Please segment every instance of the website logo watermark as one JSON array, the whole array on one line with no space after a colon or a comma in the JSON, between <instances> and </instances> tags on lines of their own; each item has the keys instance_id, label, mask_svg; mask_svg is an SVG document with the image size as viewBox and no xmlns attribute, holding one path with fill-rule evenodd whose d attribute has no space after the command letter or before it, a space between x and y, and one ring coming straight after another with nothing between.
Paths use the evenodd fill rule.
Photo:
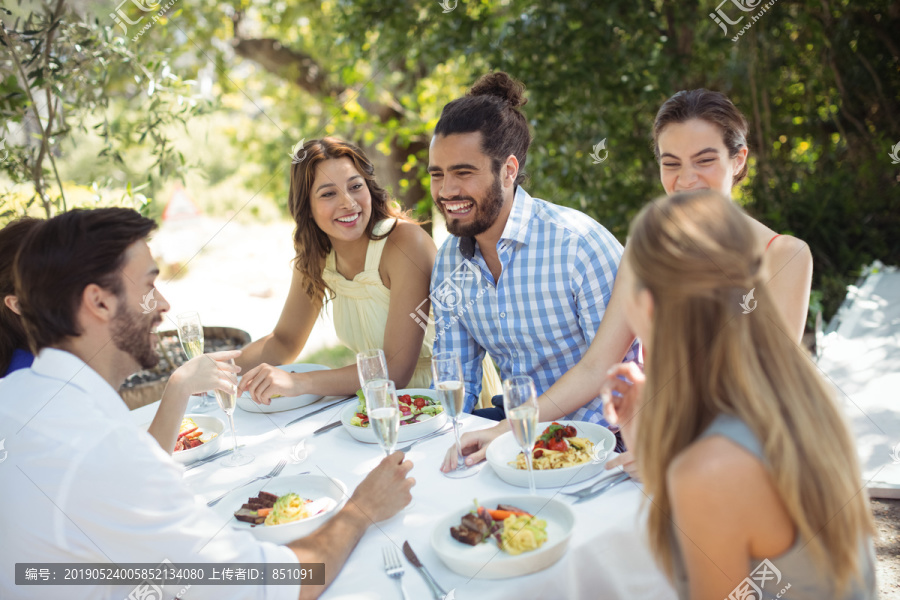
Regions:
<instances>
[{"instance_id":1,"label":"website logo watermark","mask_svg":"<svg viewBox=\"0 0 900 600\"><path fill-rule=\"evenodd\" d=\"M8 452L6 451L4 447L5 443L5 438L2 440L0 440L0 463L2 463L6 460L8 456Z\"/></svg>"},{"instance_id":2,"label":"website logo watermark","mask_svg":"<svg viewBox=\"0 0 900 600\"><path fill-rule=\"evenodd\" d=\"M774 584L768 587L766 597L782 598L786 591L792 587L788 582L777 594L773 591L781 584L782 574L768 559L764 559L751 573L749 577L745 578L729 595L726 600L763 600L763 590L771 580Z\"/></svg>"},{"instance_id":3,"label":"website logo watermark","mask_svg":"<svg viewBox=\"0 0 900 600\"><path fill-rule=\"evenodd\" d=\"M165 5L160 8L161 0L157 0L153 2L149 0L123 0L110 15L117 25L121 27L125 36L129 35L128 26L138 26L144 19L144 15L139 16L136 20L130 19L123 9L122 6L130 2L139 9L142 13L149 13L157 11L141 28L132 38L132 41L136 41L160 19L165 17L167 11L179 0L171 0Z\"/></svg>"},{"instance_id":4,"label":"website logo watermark","mask_svg":"<svg viewBox=\"0 0 900 600\"><path fill-rule=\"evenodd\" d=\"M164 595L163 589L160 586L148 581L143 581L134 587L124 600L168 600L169 596ZM158 573L176 575L175 565L167 558L157 565ZM174 599L180 599L192 587L189 583L177 593ZM168 579L176 579L173 577L165 576Z\"/></svg>"},{"instance_id":5,"label":"website logo watermark","mask_svg":"<svg viewBox=\"0 0 900 600\"><path fill-rule=\"evenodd\" d=\"M452 3L448 0L440 0L439 4L443 10L444 14L452 12L456 8L458 4L458 0L453 0Z\"/></svg>"},{"instance_id":6,"label":"website logo watermark","mask_svg":"<svg viewBox=\"0 0 900 600\"><path fill-rule=\"evenodd\" d=\"M307 151L303 148L305 139L301 139L299 142L292 147L290 155L292 159L292 164L299 164L305 159L307 155ZM299 154L300 150L304 150L303 151L302 155Z\"/></svg>"},{"instance_id":7,"label":"website logo watermark","mask_svg":"<svg viewBox=\"0 0 900 600\"><path fill-rule=\"evenodd\" d=\"M0 162L4 161L8 157L9 153L5 146L5 135L0 135Z\"/></svg>"},{"instance_id":8,"label":"website logo watermark","mask_svg":"<svg viewBox=\"0 0 900 600\"><path fill-rule=\"evenodd\" d=\"M892 151L888 154L892 160L892 164L900 164L900 141L894 147L893 145ZM0 140L0 148L2 148L2 140ZM4 159L0 155L0 160Z\"/></svg>"},{"instance_id":9,"label":"website logo watermark","mask_svg":"<svg viewBox=\"0 0 900 600\"><path fill-rule=\"evenodd\" d=\"M615 442L612 443L609 448L605 448L607 442L603 441L599 445L595 445L591 453L591 460L592 464L604 464L607 460L615 447Z\"/></svg>"},{"instance_id":10,"label":"website logo watermark","mask_svg":"<svg viewBox=\"0 0 900 600\"><path fill-rule=\"evenodd\" d=\"M743 310L743 314L748 314L752 312L756 308L758 303L753 296L756 288L752 288L749 293L743 296L743 300L740 306Z\"/></svg>"},{"instance_id":11,"label":"website logo watermark","mask_svg":"<svg viewBox=\"0 0 900 600\"><path fill-rule=\"evenodd\" d=\"M446 595L442 596L442 600L455 600L455 588L449 591Z\"/></svg>"},{"instance_id":12,"label":"website logo watermark","mask_svg":"<svg viewBox=\"0 0 900 600\"><path fill-rule=\"evenodd\" d=\"M606 149L607 137L600 141L600 142L593 146L593 151L590 156L593 160L593 164L599 164L605 161L608 157L609 152ZM603 151L604 155L600 158L600 152Z\"/></svg>"},{"instance_id":13,"label":"website logo watermark","mask_svg":"<svg viewBox=\"0 0 900 600\"><path fill-rule=\"evenodd\" d=\"M487 290L486 286L481 284L483 277L479 267L466 258L460 265L435 288L433 292L416 307L416 311L409 316L426 332L429 325L434 325L437 339L465 314ZM441 317L435 322L424 309L422 305L430 300L435 312L455 312L450 318ZM477 286L478 291L475 297L466 302L463 287Z\"/></svg>"},{"instance_id":14,"label":"website logo watermark","mask_svg":"<svg viewBox=\"0 0 900 600\"><path fill-rule=\"evenodd\" d=\"M894 446L890 455L892 460L892 464L900 464L900 442ZM2 449L2 441L0 441L0 449ZM2 459L0 459L0 462L2 462Z\"/></svg>"},{"instance_id":15,"label":"website logo watermark","mask_svg":"<svg viewBox=\"0 0 900 600\"><path fill-rule=\"evenodd\" d=\"M740 30L731 38L734 43L778 1L776 0L770 0L766 3L762 5L762 0L723 0L716 8L715 12L709 14L710 18L721 27L726 36L730 34L727 25L738 25L746 18L742 15L737 20L732 20L722 7L730 2L742 12L751 12L760 9L756 14L750 16L750 21L746 22Z\"/></svg>"},{"instance_id":16,"label":"website logo watermark","mask_svg":"<svg viewBox=\"0 0 900 600\"><path fill-rule=\"evenodd\" d=\"M154 311L157 307L157 302L154 298L155 289L151 289L149 293L143 296L140 305L142 309L143 314L148 314Z\"/></svg>"}]
</instances>

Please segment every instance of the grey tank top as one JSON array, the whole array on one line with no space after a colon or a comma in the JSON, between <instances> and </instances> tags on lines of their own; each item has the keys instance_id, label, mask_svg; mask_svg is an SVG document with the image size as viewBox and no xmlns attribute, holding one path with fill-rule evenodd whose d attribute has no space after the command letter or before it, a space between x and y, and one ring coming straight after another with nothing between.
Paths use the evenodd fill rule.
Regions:
<instances>
[{"instance_id":1,"label":"grey tank top","mask_svg":"<svg viewBox=\"0 0 900 600\"><path fill-rule=\"evenodd\" d=\"M747 576L729 597L768 600L870 600L876 599L875 584L874 549L870 539L860 544L860 563L865 584L855 580L843 595L836 596L826 573L816 569L815 563L798 535L793 545L782 555L761 560L751 559ZM716 435L725 437L743 448L765 463L761 442L744 422L733 416L720 414L698 439ZM673 551L675 580L674 584L680 600L686 600L690 598L687 575L679 544L674 540Z\"/></svg>"}]
</instances>

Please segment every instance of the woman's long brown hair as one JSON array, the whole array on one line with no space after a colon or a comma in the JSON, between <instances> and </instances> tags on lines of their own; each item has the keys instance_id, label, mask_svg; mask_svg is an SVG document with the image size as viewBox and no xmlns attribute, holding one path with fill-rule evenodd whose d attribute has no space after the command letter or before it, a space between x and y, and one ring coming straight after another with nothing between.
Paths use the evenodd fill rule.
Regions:
<instances>
[{"instance_id":1,"label":"woman's long brown hair","mask_svg":"<svg viewBox=\"0 0 900 600\"><path fill-rule=\"evenodd\" d=\"M666 485L667 470L675 457L693 443L718 414L732 415L743 421L762 443L765 465L798 533L825 577L840 591L853 577L860 576L859 541L875 531L860 473L855 447L830 387L823 381L803 349L792 340L758 271L762 259L743 211L718 193L709 190L660 198L646 206L632 224L627 258L634 271L639 289L647 289L653 298L652 343L646 359L645 403L637 425L635 452L647 495L653 499L648 522L651 549L666 572L673 574L672 544L677 543L671 524L672 505ZM756 304L745 298L752 289Z\"/></svg>"},{"instance_id":2,"label":"woman's long brown hair","mask_svg":"<svg viewBox=\"0 0 900 600\"><path fill-rule=\"evenodd\" d=\"M372 214L364 232L370 240L384 239L394 228L380 236L372 233L377 222L387 218L410 220L391 199L389 193L376 182L372 163L361 149L351 143L331 137L307 141L295 154L295 161L292 165L289 196L289 209L296 224L294 235L295 258L294 265L302 274L306 282L305 293L314 301L323 300L327 292L333 296L333 291L328 288L323 278L324 260L332 248L329 238L316 224L313 218L310 205L312 188L315 178L317 165L326 160L349 157L357 170L364 178L372 199Z\"/></svg>"}]
</instances>

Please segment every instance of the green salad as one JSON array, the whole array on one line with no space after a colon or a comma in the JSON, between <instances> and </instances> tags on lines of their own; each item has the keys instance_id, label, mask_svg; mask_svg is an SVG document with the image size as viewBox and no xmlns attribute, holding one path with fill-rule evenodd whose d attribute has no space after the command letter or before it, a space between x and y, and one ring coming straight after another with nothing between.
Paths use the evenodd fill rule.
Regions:
<instances>
[{"instance_id":1,"label":"green salad","mask_svg":"<svg viewBox=\"0 0 900 600\"><path fill-rule=\"evenodd\" d=\"M443 408L439 402L427 396L406 394L398 396L401 417L400 426L425 421L443 412ZM359 398L359 403L355 414L351 420L351 425L362 427L369 427L369 420L366 410L366 404L363 391L359 390L357 394Z\"/></svg>"}]
</instances>

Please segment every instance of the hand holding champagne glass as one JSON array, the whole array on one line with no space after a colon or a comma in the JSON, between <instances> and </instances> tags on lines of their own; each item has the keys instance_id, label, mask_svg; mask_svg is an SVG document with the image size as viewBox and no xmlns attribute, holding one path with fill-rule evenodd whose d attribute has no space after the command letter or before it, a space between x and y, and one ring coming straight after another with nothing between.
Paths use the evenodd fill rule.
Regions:
<instances>
[{"instance_id":1,"label":"hand holding champagne glass","mask_svg":"<svg viewBox=\"0 0 900 600\"><path fill-rule=\"evenodd\" d=\"M374 380L365 385L364 392L369 423L381 447L387 456L393 453L397 443L400 419L400 409L396 390L394 382L387 380Z\"/></svg>"},{"instance_id":2,"label":"hand holding champagne glass","mask_svg":"<svg viewBox=\"0 0 900 600\"><path fill-rule=\"evenodd\" d=\"M432 367L434 384L440 401L445 411L452 421L456 439L457 461L457 468L443 474L448 477L455 478L468 477L478 472L483 465L466 467L461 448L459 429L459 418L465 407L465 389L460 358L457 352L443 352L432 356Z\"/></svg>"},{"instance_id":3,"label":"hand holding champagne glass","mask_svg":"<svg viewBox=\"0 0 900 600\"><path fill-rule=\"evenodd\" d=\"M532 461L533 449L537 436L538 413L539 413L536 390L532 378L528 376L514 376L503 381L504 409L513 434L525 456L529 477L530 491L532 495L536 494L533 472Z\"/></svg>"},{"instance_id":4,"label":"hand holding champagne glass","mask_svg":"<svg viewBox=\"0 0 900 600\"><path fill-rule=\"evenodd\" d=\"M204 333L202 324L198 312L188 312L177 315L177 330L182 347L186 356L189 360L203 354L204 348ZM208 394L200 394L200 401L192 410L195 412L206 412L212 409L213 405L208 399Z\"/></svg>"},{"instance_id":5,"label":"hand holding champagne glass","mask_svg":"<svg viewBox=\"0 0 900 600\"><path fill-rule=\"evenodd\" d=\"M229 420L233 442L233 453L223 460L224 465L230 467L242 466L248 464L254 460L254 456L243 452L238 452L233 415L236 404L236 386L230 388L228 392L217 389L214 392L220 408L225 412ZM234 360L230 359L228 363L234 366Z\"/></svg>"}]
</instances>

